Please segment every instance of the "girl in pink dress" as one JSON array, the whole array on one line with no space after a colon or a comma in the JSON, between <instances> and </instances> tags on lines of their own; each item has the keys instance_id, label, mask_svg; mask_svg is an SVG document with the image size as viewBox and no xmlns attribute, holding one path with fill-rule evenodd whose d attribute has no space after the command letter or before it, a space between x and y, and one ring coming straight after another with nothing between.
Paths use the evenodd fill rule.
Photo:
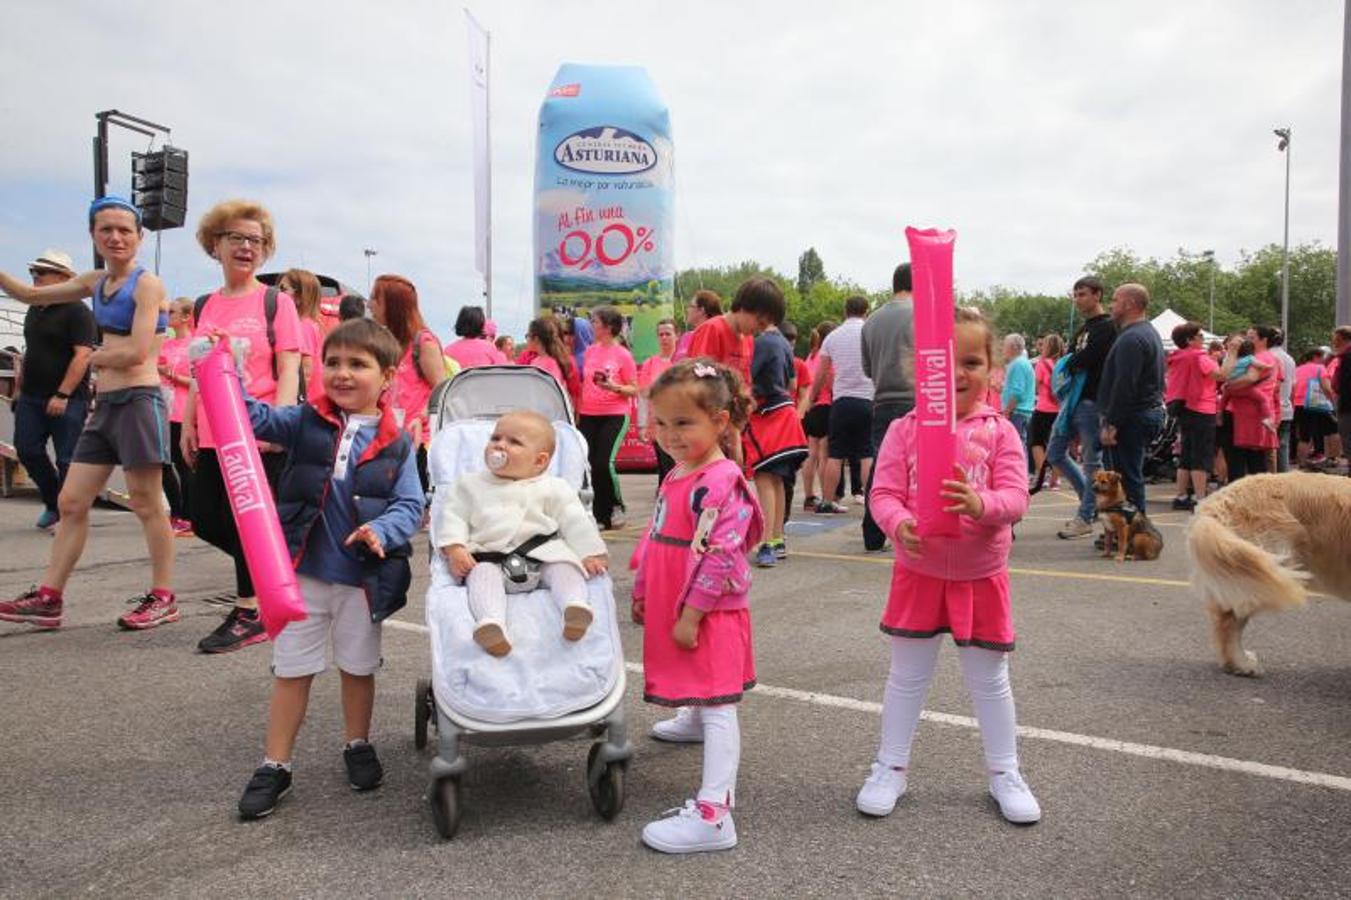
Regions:
<instances>
[{"instance_id":1,"label":"girl in pink dress","mask_svg":"<svg viewBox=\"0 0 1351 900\"><path fill-rule=\"evenodd\" d=\"M654 436L677 465L662 484L634 582L634 600L644 608L644 700L658 705L683 708L677 718L659 723L652 734L664 740L704 743L702 784L695 798L643 828L642 839L649 847L669 854L728 849L738 842L731 815L740 753L740 736L735 703L756 683L749 611L750 570L745 553L759 542L763 527L759 506L738 465L725 456L724 448L747 422L750 404L738 375L725 367L701 359L676 362L656 379L649 392Z\"/></svg>"},{"instance_id":2,"label":"girl in pink dress","mask_svg":"<svg viewBox=\"0 0 1351 900\"><path fill-rule=\"evenodd\" d=\"M911 743L935 667L943 632L952 634L979 723L989 776L989 790L1008 821L1028 824L1040 820L1040 806L1018 772L1015 713L1008 673L1007 653L1015 647L1007 566L1013 526L1030 504L1025 458L1015 426L985 403L995 344L992 330L978 310L958 308L954 333L957 434L957 460L953 478L942 482L945 511L960 515L958 536L919 535L915 520L917 422L914 412L891 424L878 453L871 503L873 516L897 547L890 594L880 628L891 636L891 666L883 701L881 742L871 774L857 796L856 807L866 815L887 816L906 789Z\"/></svg>"}]
</instances>

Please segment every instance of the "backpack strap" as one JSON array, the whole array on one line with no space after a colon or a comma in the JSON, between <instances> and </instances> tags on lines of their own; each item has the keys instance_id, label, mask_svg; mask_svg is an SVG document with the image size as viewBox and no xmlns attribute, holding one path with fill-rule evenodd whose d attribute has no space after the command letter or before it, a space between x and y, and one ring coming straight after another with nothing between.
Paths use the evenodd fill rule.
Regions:
<instances>
[{"instance_id":1,"label":"backpack strap","mask_svg":"<svg viewBox=\"0 0 1351 900\"><path fill-rule=\"evenodd\" d=\"M275 320L278 306L279 289L274 286L268 286L265 291L264 298L264 309L266 324L266 335L271 354L271 366L274 383L278 378L278 370L276 354Z\"/></svg>"},{"instance_id":2,"label":"backpack strap","mask_svg":"<svg viewBox=\"0 0 1351 900\"><path fill-rule=\"evenodd\" d=\"M194 326L200 321L201 315L211 294L204 294L195 299L193 309L193 320Z\"/></svg>"}]
</instances>

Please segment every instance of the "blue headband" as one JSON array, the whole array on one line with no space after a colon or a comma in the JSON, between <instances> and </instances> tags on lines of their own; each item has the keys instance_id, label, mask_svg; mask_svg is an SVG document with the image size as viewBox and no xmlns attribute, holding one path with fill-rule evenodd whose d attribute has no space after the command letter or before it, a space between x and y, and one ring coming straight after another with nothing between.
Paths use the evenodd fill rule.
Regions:
<instances>
[{"instance_id":1,"label":"blue headband","mask_svg":"<svg viewBox=\"0 0 1351 900\"><path fill-rule=\"evenodd\" d=\"M90 228L92 228L96 214L100 211L107 209L120 209L130 211L134 216L139 229L142 223L142 216L140 210L124 198L113 195L108 195L91 201L88 212Z\"/></svg>"}]
</instances>

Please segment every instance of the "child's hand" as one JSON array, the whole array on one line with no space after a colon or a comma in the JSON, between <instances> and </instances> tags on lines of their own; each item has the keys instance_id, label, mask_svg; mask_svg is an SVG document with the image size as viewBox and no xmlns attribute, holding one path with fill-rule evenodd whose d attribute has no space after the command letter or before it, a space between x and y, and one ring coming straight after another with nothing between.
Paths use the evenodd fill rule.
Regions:
<instances>
[{"instance_id":1,"label":"child's hand","mask_svg":"<svg viewBox=\"0 0 1351 900\"><path fill-rule=\"evenodd\" d=\"M912 520L904 520L897 529L896 539L898 544L908 556L918 559L922 553L921 539L916 528L916 523Z\"/></svg>"},{"instance_id":2,"label":"child's hand","mask_svg":"<svg viewBox=\"0 0 1351 900\"><path fill-rule=\"evenodd\" d=\"M954 466L954 478L941 482L944 489L940 493L941 498L952 501L954 505L943 507L944 512L963 514L974 520L980 519L984 512L984 504L978 493L969 484L965 474L959 466Z\"/></svg>"},{"instance_id":3,"label":"child's hand","mask_svg":"<svg viewBox=\"0 0 1351 900\"><path fill-rule=\"evenodd\" d=\"M698 619L692 620L682 615L677 621L673 628L672 637L676 644L684 649L691 650L695 649L697 645Z\"/></svg>"},{"instance_id":4,"label":"child's hand","mask_svg":"<svg viewBox=\"0 0 1351 900\"><path fill-rule=\"evenodd\" d=\"M603 574L608 570L608 556L604 554L587 557L582 560L582 565L584 570L589 577L592 577Z\"/></svg>"},{"instance_id":5,"label":"child's hand","mask_svg":"<svg viewBox=\"0 0 1351 900\"><path fill-rule=\"evenodd\" d=\"M456 578L465 579L476 563L472 555L462 544L455 544L441 548L443 554L447 559L452 575Z\"/></svg>"},{"instance_id":6,"label":"child's hand","mask_svg":"<svg viewBox=\"0 0 1351 900\"><path fill-rule=\"evenodd\" d=\"M631 618L634 623L642 625L645 620L645 598L637 596L633 596L631 600Z\"/></svg>"},{"instance_id":7,"label":"child's hand","mask_svg":"<svg viewBox=\"0 0 1351 900\"><path fill-rule=\"evenodd\" d=\"M350 546L356 543L364 544L369 551L382 560L385 556L382 542L370 525L366 524L359 527L351 533L345 541L343 546Z\"/></svg>"}]
</instances>

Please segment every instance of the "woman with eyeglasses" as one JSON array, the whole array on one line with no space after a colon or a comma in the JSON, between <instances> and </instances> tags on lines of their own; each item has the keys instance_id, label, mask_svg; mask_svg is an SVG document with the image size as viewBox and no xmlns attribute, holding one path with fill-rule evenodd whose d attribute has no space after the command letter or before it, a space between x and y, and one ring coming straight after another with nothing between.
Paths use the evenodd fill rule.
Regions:
<instances>
[{"instance_id":1,"label":"woman with eyeglasses","mask_svg":"<svg viewBox=\"0 0 1351 900\"><path fill-rule=\"evenodd\" d=\"M271 213L252 201L233 200L214 205L201 219L196 236L200 247L222 267L223 285L198 301L194 337L211 337L222 332L229 335L234 346L248 342L243 364L244 386L255 399L278 406L294 405L298 399L302 338L301 325L292 296L257 280L256 271L276 250ZM223 654L267 639L258 612L256 592L243 553L212 436L205 416L199 413L195 384L185 405L182 429L182 453L194 468L192 519L196 535L234 558L238 601L223 623L197 645L200 651ZM262 461L274 499L284 458L278 447L259 441Z\"/></svg>"},{"instance_id":2,"label":"woman with eyeglasses","mask_svg":"<svg viewBox=\"0 0 1351 900\"><path fill-rule=\"evenodd\" d=\"M117 465L123 468L132 510L141 521L151 561L151 589L136 599L136 609L117 619L122 628L140 630L179 620L180 615L171 586L175 541L161 499L162 469L170 460L168 444L168 412L161 390L157 365L158 351L168 324L166 291L160 279L137 264L136 256L143 236L140 211L124 199L109 196L96 199L88 209L89 230L96 250L107 266L57 283L28 285L0 272L0 286L9 296L36 307L78 302L92 296L93 315L102 333L102 345L89 356L89 365L97 371L95 407L76 442L58 500L59 521L46 570L39 585L12 601L0 602L0 620L56 629L63 621L63 591L83 551L89 530L89 511ZM65 399L60 391L54 395L63 410Z\"/></svg>"}]
</instances>

